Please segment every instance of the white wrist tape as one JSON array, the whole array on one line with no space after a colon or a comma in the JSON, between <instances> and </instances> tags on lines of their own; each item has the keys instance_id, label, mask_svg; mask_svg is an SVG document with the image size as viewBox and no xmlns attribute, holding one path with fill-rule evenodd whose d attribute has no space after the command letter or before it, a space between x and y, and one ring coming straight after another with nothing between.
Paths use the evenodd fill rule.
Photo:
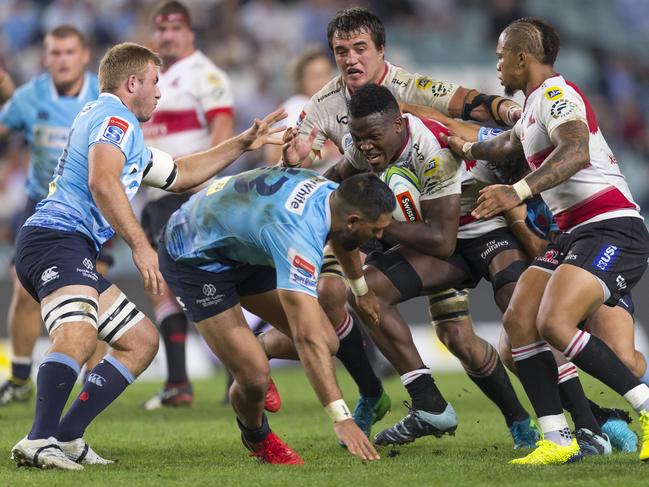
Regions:
<instances>
[{"instance_id":1,"label":"white wrist tape","mask_svg":"<svg viewBox=\"0 0 649 487\"><path fill-rule=\"evenodd\" d=\"M340 422L352 418L352 415L344 400L340 399L332 402L325 407L325 411L334 423Z\"/></svg>"},{"instance_id":2,"label":"white wrist tape","mask_svg":"<svg viewBox=\"0 0 649 487\"><path fill-rule=\"evenodd\" d=\"M475 159L471 152L472 148L476 143L477 142L466 142L462 147L462 151L464 155L465 158L469 160L473 160Z\"/></svg>"},{"instance_id":3,"label":"white wrist tape","mask_svg":"<svg viewBox=\"0 0 649 487\"><path fill-rule=\"evenodd\" d=\"M369 288L363 275L359 279L349 279L349 282L352 293L356 296L363 296L369 292Z\"/></svg>"},{"instance_id":4,"label":"white wrist tape","mask_svg":"<svg viewBox=\"0 0 649 487\"><path fill-rule=\"evenodd\" d=\"M516 183L512 186L521 201L524 201L529 198L533 196L532 192L528 184L525 179L521 179Z\"/></svg>"}]
</instances>

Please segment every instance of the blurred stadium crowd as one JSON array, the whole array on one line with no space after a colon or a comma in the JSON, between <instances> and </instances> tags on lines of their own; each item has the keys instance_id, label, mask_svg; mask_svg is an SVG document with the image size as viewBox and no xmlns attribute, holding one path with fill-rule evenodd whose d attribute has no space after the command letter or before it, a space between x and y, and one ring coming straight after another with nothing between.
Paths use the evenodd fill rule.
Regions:
<instances>
[{"instance_id":1,"label":"blurred stadium crowd","mask_svg":"<svg viewBox=\"0 0 649 487\"><path fill-rule=\"evenodd\" d=\"M309 46L320 45L326 49L326 25L336 11L352 4L368 6L382 18L386 26L388 59L413 71L471 86L461 78L482 73L496 84L494 47L498 33L512 20L527 15L541 16L556 26L562 37L562 50L557 69L582 87L593 104L603 131L612 147L639 203L646 211L649 207L648 170L645 160L649 154L649 59L643 52L649 41L649 0L380 0L352 2L345 0L186 0L191 10L199 47L231 77L235 100L236 132L248 126L252 118L270 112L296 90L288 72L289 60ZM18 86L41 72L41 45L43 33L61 24L72 24L88 36L92 46L94 69L107 47L125 40L148 44L151 32L150 13L157 0L0 0L0 66L7 69ZM24 206L24 174L29 160L27 148L21 135L17 134L0 141L0 264L11 256L15 216ZM235 164L231 170L236 172L265 162L261 151Z\"/></svg>"}]
</instances>

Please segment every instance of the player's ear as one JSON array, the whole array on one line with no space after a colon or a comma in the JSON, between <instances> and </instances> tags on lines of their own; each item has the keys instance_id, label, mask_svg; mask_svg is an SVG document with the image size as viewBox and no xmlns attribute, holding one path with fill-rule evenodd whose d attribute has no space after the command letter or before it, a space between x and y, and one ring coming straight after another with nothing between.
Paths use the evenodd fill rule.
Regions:
<instances>
[{"instance_id":1,"label":"player's ear","mask_svg":"<svg viewBox=\"0 0 649 487\"><path fill-rule=\"evenodd\" d=\"M126 87L128 92L133 94L136 90L138 83L138 79L136 75L132 74L127 78L126 83Z\"/></svg>"},{"instance_id":2,"label":"player's ear","mask_svg":"<svg viewBox=\"0 0 649 487\"><path fill-rule=\"evenodd\" d=\"M362 219L360 215L357 213L350 213L347 217L347 227L350 229Z\"/></svg>"}]
</instances>

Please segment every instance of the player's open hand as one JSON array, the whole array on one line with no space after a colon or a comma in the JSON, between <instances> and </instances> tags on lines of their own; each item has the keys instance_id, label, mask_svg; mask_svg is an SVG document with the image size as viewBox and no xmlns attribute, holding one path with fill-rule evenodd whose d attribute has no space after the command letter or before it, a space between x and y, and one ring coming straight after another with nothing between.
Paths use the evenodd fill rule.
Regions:
<instances>
[{"instance_id":1,"label":"player's open hand","mask_svg":"<svg viewBox=\"0 0 649 487\"><path fill-rule=\"evenodd\" d=\"M162 295L165 283L162 275L159 270L158 256L155 250L147 242L132 249L133 260L141 275L146 289L155 295Z\"/></svg>"},{"instance_id":2,"label":"player's open hand","mask_svg":"<svg viewBox=\"0 0 649 487\"><path fill-rule=\"evenodd\" d=\"M334 430L337 436L351 454L363 460L370 461L380 460L380 456L370 441L352 419L346 420L334 423Z\"/></svg>"},{"instance_id":3,"label":"player's open hand","mask_svg":"<svg viewBox=\"0 0 649 487\"><path fill-rule=\"evenodd\" d=\"M441 134L440 137L449 147L453 153L462 158L466 157L465 156L463 149L464 144L469 142L461 137L451 135L447 136L446 134Z\"/></svg>"},{"instance_id":4,"label":"player's open hand","mask_svg":"<svg viewBox=\"0 0 649 487\"><path fill-rule=\"evenodd\" d=\"M359 312L364 323L369 326L378 326L380 319L380 306L377 298L373 291L369 290L367 293L361 296L355 296L357 307L357 311Z\"/></svg>"},{"instance_id":5,"label":"player's open hand","mask_svg":"<svg viewBox=\"0 0 649 487\"><path fill-rule=\"evenodd\" d=\"M478 219L484 218L485 219L491 218L499 214L507 211L521 204L522 202L513 187L509 185L496 184L487 187L480 190L480 195L477 202L478 206L472 211L472 215Z\"/></svg>"},{"instance_id":6,"label":"player's open hand","mask_svg":"<svg viewBox=\"0 0 649 487\"><path fill-rule=\"evenodd\" d=\"M288 113L283 109L279 109L265 116L262 120L255 119L252 126L241 134L241 140L244 150L249 151L256 150L267 144L280 145L284 143L281 136L275 135L286 130L286 125L275 126L276 123L286 118Z\"/></svg>"},{"instance_id":7,"label":"player's open hand","mask_svg":"<svg viewBox=\"0 0 649 487\"><path fill-rule=\"evenodd\" d=\"M298 128L291 128L284 133L284 144L282 150L282 165L289 167L296 167L300 166L301 162L308 157L315 139L318 133L318 129L314 127L306 139L298 136L299 132Z\"/></svg>"}]
</instances>

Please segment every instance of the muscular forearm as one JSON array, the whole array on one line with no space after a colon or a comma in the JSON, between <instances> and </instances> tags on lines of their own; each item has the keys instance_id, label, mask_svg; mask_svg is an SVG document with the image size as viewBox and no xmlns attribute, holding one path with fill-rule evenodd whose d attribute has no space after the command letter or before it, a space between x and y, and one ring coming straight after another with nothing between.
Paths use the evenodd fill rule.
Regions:
<instances>
[{"instance_id":1,"label":"muscular forearm","mask_svg":"<svg viewBox=\"0 0 649 487\"><path fill-rule=\"evenodd\" d=\"M348 279L357 279L363 276L362 264L359 250L350 251L344 250L341 246L337 245L333 242L329 242L342 268L345 275Z\"/></svg>"},{"instance_id":2,"label":"muscular forearm","mask_svg":"<svg viewBox=\"0 0 649 487\"><path fill-rule=\"evenodd\" d=\"M511 160L520 158L524 156L523 148L518 139L511 136L507 131L493 138L485 141L474 144L471 148L471 155L474 160L482 160L493 161L496 163L500 160Z\"/></svg>"},{"instance_id":3,"label":"muscular forearm","mask_svg":"<svg viewBox=\"0 0 649 487\"><path fill-rule=\"evenodd\" d=\"M393 221L384 231L384 235L387 239L412 248L424 254L444 259L449 257L453 253L456 244L457 228L448 230L437 227L426 222L403 222Z\"/></svg>"},{"instance_id":4,"label":"muscular forearm","mask_svg":"<svg viewBox=\"0 0 649 487\"><path fill-rule=\"evenodd\" d=\"M148 242L146 235L138 223L128 199L119 180L111 177L104 177L101 181L90 185L91 192L94 200L102 214L120 237L124 239L131 249L133 249Z\"/></svg>"},{"instance_id":5,"label":"muscular forearm","mask_svg":"<svg viewBox=\"0 0 649 487\"><path fill-rule=\"evenodd\" d=\"M525 179L531 190L534 196L565 181L587 165L590 159L589 156L588 147L578 143L573 144L569 143L565 143L555 148L555 149L544 162L541 167L529 174Z\"/></svg>"},{"instance_id":6,"label":"muscular forearm","mask_svg":"<svg viewBox=\"0 0 649 487\"><path fill-rule=\"evenodd\" d=\"M239 135L229 139L215 147L209 149L205 151L185 156L175 160L178 170L178 178L172 189L175 192L182 192L199 185L210 179L228 166L239 157L240 157L245 150L245 146L242 142L242 136Z\"/></svg>"},{"instance_id":7,"label":"muscular forearm","mask_svg":"<svg viewBox=\"0 0 649 487\"><path fill-rule=\"evenodd\" d=\"M522 245L526 253L530 258L534 258L542 253L548 244L548 241L541 238L530 229L524 220L519 220L509 223L510 229L516 238Z\"/></svg>"},{"instance_id":8,"label":"muscular forearm","mask_svg":"<svg viewBox=\"0 0 649 487\"><path fill-rule=\"evenodd\" d=\"M337 384L333 359L331 352L327 346L325 338L323 334L310 333L309 335L299 333L294 335L294 343L308 379L322 405L325 406L336 400L341 399L342 395ZM301 328L301 324L297 324L298 329Z\"/></svg>"}]
</instances>

